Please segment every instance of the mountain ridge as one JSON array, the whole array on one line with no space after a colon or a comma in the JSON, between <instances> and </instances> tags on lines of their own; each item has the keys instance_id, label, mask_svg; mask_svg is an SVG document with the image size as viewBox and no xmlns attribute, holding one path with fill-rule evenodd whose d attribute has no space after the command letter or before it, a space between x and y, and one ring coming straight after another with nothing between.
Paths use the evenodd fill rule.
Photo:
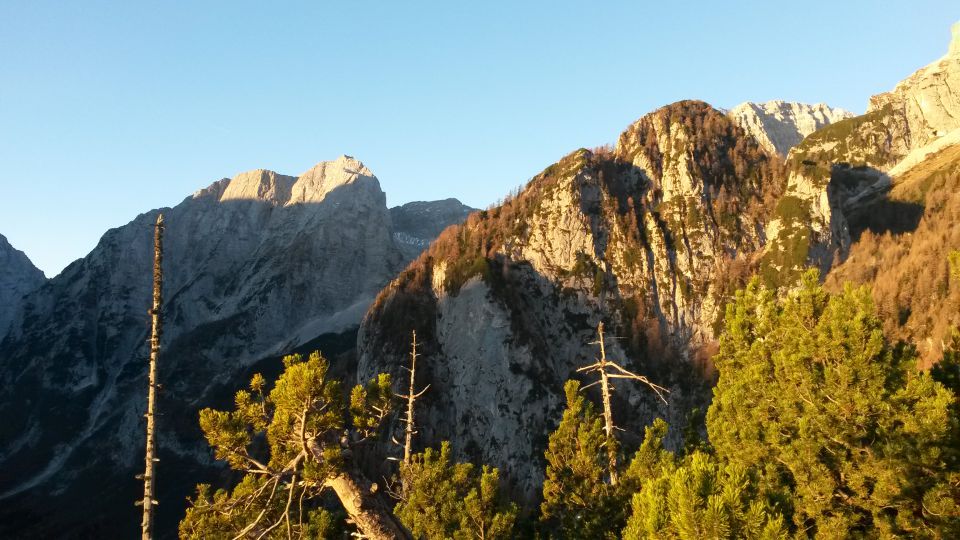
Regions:
<instances>
[{"instance_id":1,"label":"mountain ridge","mask_svg":"<svg viewBox=\"0 0 960 540\"><path fill-rule=\"evenodd\" d=\"M146 309L149 305L153 223L161 211L165 217L164 331L159 381L163 384L159 425L161 459L178 465L166 471L167 485L159 485L161 499L182 501L192 490L194 479L179 478L174 470L196 470L211 461L196 425L196 408L212 402L226 388L245 378L254 365L317 341L352 334L377 292L409 259L396 241L386 198L377 179L358 161L344 157L314 166L298 179L264 170L251 171L212 183L171 208L155 209L105 233L95 249L23 299L23 316L0 345L0 412L13 418L0 428L0 438L9 442L0 454L0 495L9 511L0 520L24 525L15 515L38 512L47 497L75 497L97 486L111 486L103 501L72 505L45 526L84 523L120 534L110 523L112 498L132 497L137 485L133 475L142 455L141 417L146 379Z\"/></svg>"},{"instance_id":2,"label":"mountain ridge","mask_svg":"<svg viewBox=\"0 0 960 540\"><path fill-rule=\"evenodd\" d=\"M614 335L624 336L606 351L661 384L674 383L668 407L642 389L621 385L613 406L634 413L623 425L635 438L644 424L661 415L677 426L686 423L685 412L706 402L704 354L708 351L721 300L731 284L712 281L717 270L744 263L737 253L756 251L762 243L758 221L771 210L763 194L779 187L782 163L723 113L700 101L683 101L650 112L624 130L614 150L577 150L547 168L501 206L472 214L464 224L450 228L381 293L364 320L358 336L358 381L382 370L401 375L410 330L416 330L426 360L418 366L432 386L417 416L423 418L422 445L450 440L458 454L499 466L517 494L529 502L537 499L545 434L562 406L562 385L580 363L594 356L595 325L602 320Z\"/></svg>"}]
</instances>

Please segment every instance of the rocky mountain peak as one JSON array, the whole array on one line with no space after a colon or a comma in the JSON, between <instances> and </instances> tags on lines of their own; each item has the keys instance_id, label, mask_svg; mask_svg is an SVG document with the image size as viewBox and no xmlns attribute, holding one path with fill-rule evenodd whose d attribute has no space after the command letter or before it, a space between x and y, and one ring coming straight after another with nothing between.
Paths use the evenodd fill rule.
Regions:
<instances>
[{"instance_id":1,"label":"rocky mountain peak","mask_svg":"<svg viewBox=\"0 0 960 540\"><path fill-rule=\"evenodd\" d=\"M339 187L364 179L377 180L372 172L361 162L350 156L342 155L335 160L321 162L302 174L296 181L292 188L291 198L288 204L292 204L304 202L318 202L326 197L328 193Z\"/></svg>"},{"instance_id":2,"label":"rocky mountain peak","mask_svg":"<svg viewBox=\"0 0 960 540\"><path fill-rule=\"evenodd\" d=\"M546 436L562 413L562 393L543 390L560 388L584 360L595 357L594 330L601 319L621 339L607 351L672 388L684 383L667 383L683 360L694 361L713 337L713 325L731 288L718 278L737 254L757 252L763 242L761 224L767 192L782 184L779 159L767 153L726 115L702 101L687 100L668 105L641 117L622 133L615 149L577 150L547 168L501 205L471 214L464 224L446 229L426 251L381 292L364 319L358 337L358 379L383 371L400 372L408 347L406 337L413 328L424 342L425 378L433 386L418 415L423 419L423 445L449 439L460 456L478 457L501 468L515 492L535 501L542 473L538 460L543 454ZM645 421L683 410L700 397L692 383L672 394L669 411L644 392L623 385L616 400L637 413L627 428L638 432Z\"/></svg>"},{"instance_id":3,"label":"rocky mountain peak","mask_svg":"<svg viewBox=\"0 0 960 540\"><path fill-rule=\"evenodd\" d=\"M825 126L841 120L854 117L854 113L838 108L833 108L823 103L809 104L779 100L774 100L763 103L745 102L731 109L728 114L738 125L754 137L766 151L784 156L807 136Z\"/></svg>"},{"instance_id":4,"label":"rocky mountain peak","mask_svg":"<svg viewBox=\"0 0 960 540\"><path fill-rule=\"evenodd\" d=\"M239 174L229 181L219 198L220 202L235 200L267 201L275 204L282 205L289 201L292 186L296 178L278 174L276 172L262 169L258 169Z\"/></svg>"},{"instance_id":5,"label":"rocky mountain peak","mask_svg":"<svg viewBox=\"0 0 960 540\"><path fill-rule=\"evenodd\" d=\"M878 231L889 230L888 214L898 214L908 222L909 204L896 213L883 206L892 186L912 168L949 146L960 143L960 55L956 55L958 26L954 24L952 41L947 55L913 73L888 92L872 96L866 114L837 122L818 130L807 137L790 152L787 164L789 174L785 196L779 201L774 218L768 223L766 234L768 241L765 254L768 272L787 276L787 269L794 273L807 264L816 264L825 273L835 261L844 259L852 242L866 227Z\"/></svg>"},{"instance_id":6,"label":"rocky mountain peak","mask_svg":"<svg viewBox=\"0 0 960 540\"><path fill-rule=\"evenodd\" d=\"M455 198L450 198L445 200L431 201L415 201L391 208L390 213L393 230L393 237L395 242L408 259L413 259L428 246L430 242L440 234L450 224L463 222L471 212L477 210L463 204Z\"/></svg>"},{"instance_id":7,"label":"rocky mountain peak","mask_svg":"<svg viewBox=\"0 0 960 540\"><path fill-rule=\"evenodd\" d=\"M614 152L618 159L631 164L637 173L656 188L645 195L646 199L662 201L681 200L687 197L703 198L704 194L722 187L734 194L750 182L743 170L746 163L760 157L755 155L763 152L755 142L727 116L703 101L685 100L662 107L642 117L621 134ZM739 159L728 160L729 152L734 150Z\"/></svg>"},{"instance_id":8,"label":"rocky mountain peak","mask_svg":"<svg viewBox=\"0 0 960 540\"><path fill-rule=\"evenodd\" d=\"M288 206L299 203L316 203L322 201L329 193L338 188L355 182L359 179L368 179L379 184L372 172L361 162L350 156L343 155L334 160L321 162L297 177L283 175L269 170L259 169L238 174L224 185L218 182L197 194L219 194L219 201L245 200L269 202L277 206Z\"/></svg>"}]
</instances>

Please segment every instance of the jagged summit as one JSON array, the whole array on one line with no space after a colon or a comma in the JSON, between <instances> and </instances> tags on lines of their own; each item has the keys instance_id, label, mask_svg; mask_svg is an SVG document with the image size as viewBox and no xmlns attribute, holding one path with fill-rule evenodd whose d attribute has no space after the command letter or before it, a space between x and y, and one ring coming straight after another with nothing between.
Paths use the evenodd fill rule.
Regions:
<instances>
[{"instance_id":1,"label":"jagged summit","mask_svg":"<svg viewBox=\"0 0 960 540\"><path fill-rule=\"evenodd\" d=\"M854 117L854 113L838 108L832 108L824 103L808 104L778 100L772 100L764 103L745 102L731 109L727 114L742 128L756 138L763 148L769 152L784 156L807 136L825 126L841 120Z\"/></svg>"},{"instance_id":2,"label":"jagged summit","mask_svg":"<svg viewBox=\"0 0 960 540\"><path fill-rule=\"evenodd\" d=\"M415 201L391 208L390 212L393 229L393 236L396 243L409 259L413 259L428 246L430 242L440 234L442 230L452 223L459 223L466 219L469 214L476 210L461 203L458 199L449 198L444 200L432 201Z\"/></svg>"},{"instance_id":3,"label":"jagged summit","mask_svg":"<svg viewBox=\"0 0 960 540\"><path fill-rule=\"evenodd\" d=\"M288 204L303 202L319 202L330 192L338 187L352 183L362 179L376 179L372 172L361 162L350 156L343 155L333 161L321 162L302 174L293 185L291 199Z\"/></svg>"},{"instance_id":4,"label":"jagged summit","mask_svg":"<svg viewBox=\"0 0 960 540\"><path fill-rule=\"evenodd\" d=\"M333 190L361 179L369 179L379 184L372 172L361 162L350 156L343 155L334 160L321 162L297 177L283 175L270 170L258 169L238 174L232 179L218 182L197 194L216 194L219 201L242 200L253 200L269 202L279 206L287 206L299 203L313 203L320 202Z\"/></svg>"}]
</instances>

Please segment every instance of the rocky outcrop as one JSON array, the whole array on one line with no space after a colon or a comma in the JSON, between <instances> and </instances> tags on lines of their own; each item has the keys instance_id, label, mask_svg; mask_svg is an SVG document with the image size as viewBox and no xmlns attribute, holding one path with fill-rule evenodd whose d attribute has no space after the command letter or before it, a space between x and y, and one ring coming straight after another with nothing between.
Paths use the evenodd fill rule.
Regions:
<instances>
[{"instance_id":1,"label":"rocky outcrop","mask_svg":"<svg viewBox=\"0 0 960 540\"><path fill-rule=\"evenodd\" d=\"M957 43L960 38L960 26L954 25L952 42L946 56L914 73L889 92L872 97L866 114L834 123L811 134L789 153L788 162L789 175L787 193L778 206L775 218L768 226L767 235L770 240L765 255L765 273L769 275L794 276L809 263L820 267L823 275L836 262L845 260L851 243L867 227L881 231L887 227L879 217L878 205L884 205L888 193L898 177L930 156L960 139L960 56Z\"/></svg>"},{"instance_id":2,"label":"rocky outcrop","mask_svg":"<svg viewBox=\"0 0 960 540\"><path fill-rule=\"evenodd\" d=\"M455 223L462 223L471 212L477 210L463 204L457 199L452 198L438 201L415 201L391 208L390 213L393 229L393 238L398 246L411 260L421 253L448 225Z\"/></svg>"},{"instance_id":3,"label":"rocky outcrop","mask_svg":"<svg viewBox=\"0 0 960 540\"><path fill-rule=\"evenodd\" d=\"M43 272L36 268L25 254L11 246L4 235L0 235L0 340L2 340L12 320L16 318L23 296L40 286L46 280Z\"/></svg>"},{"instance_id":4,"label":"rocky outcrop","mask_svg":"<svg viewBox=\"0 0 960 540\"><path fill-rule=\"evenodd\" d=\"M171 208L151 211L104 235L95 250L25 298L23 312L0 347L0 412L8 419L0 427L0 495L9 514L0 520L19 534L47 535L41 527L55 527L76 520L102 536L127 536L136 525L125 521L137 487L133 471L142 464L142 415L145 408L147 315L151 281L152 225L162 210L166 221L164 331L159 369L160 395L158 498L171 509L158 525L169 533L182 514L180 506L196 481L205 478L196 469L211 458L195 423L198 408L227 401L254 368L276 371L280 365L261 361L355 328L375 295L409 260L394 241L390 215L377 178L358 161L346 156L320 164L296 178L260 169L218 181ZM43 520L29 519L58 496L70 501L65 511Z\"/></svg>"},{"instance_id":5,"label":"rocky outcrop","mask_svg":"<svg viewBox=\"0 0 960 540\"><path fill-rule=\"evenodd\" d=\"M896 85L892 91L870 97L868 113L888 109L904 115L910 137L910 150L921 148L950 133L960 127L960 21L952 27L952 39L947 54L938 60L920 69Z\"/></svg>"},{"instance_id":6,"label":"rocky outcrop","mask_svg":"<svg viewBox=\"0 0 960 540\"><path fill-rule=\"evenodd\" d=\"M409 332L414 328L424 347L424 360L417 368L431 388L421 402L421 446L449 439L460 454L499 466L519 494L534 500L542 479L542 457L548 433L555 427L561 412L564 380L578 376L574 370L596 356L596 323L604 321L618 339L610 339L607 351L628 367L672 388L669 407L662 404L645 388L618 384L615 406L632 441L653 418L663 416L678 428L686 424L686 411L707 399L701 361L712 344L720 305L730 289L724 275L763 245L764 201L782 182L780 163L723 114L703 102L673 103L642 118L622 134L614 151L575 151L534 178L519 195L500 206L472 214L463 225L451 228L381 293L365 318L359 334L359 379L384 369L402 375Z\"/></svg>"},{"instance_id":7,"label":"rocky outcrop","mask_svg":"<svg viewBox=\"0 0 960 540\"><path fill-rule=\"evenodd\" d=\"M728 113L740 127L755 138L766 151L785 157L789 151L810 134L830 124L855 116L853 113L839 108L832 108L823 103L811 105L802 103L774 100L763 103L745 102L733 108Z\"/></svg>"}]
</instances>

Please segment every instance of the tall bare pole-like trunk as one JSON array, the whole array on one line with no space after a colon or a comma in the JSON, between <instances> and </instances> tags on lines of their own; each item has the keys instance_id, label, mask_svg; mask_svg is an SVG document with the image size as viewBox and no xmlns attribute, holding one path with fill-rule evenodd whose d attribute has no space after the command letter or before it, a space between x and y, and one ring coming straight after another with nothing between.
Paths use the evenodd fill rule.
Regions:
<instances>
[{"instance_id":1,"label":"tall bare pole-like trunk","mask_svg":"<svg viewBox=\"0 0 960 540\"><path fill-rule=\"evenodd\" d=\"M158 504L154 497L154 465L157 460L155 456L155 406L157 382L157 361L159 353L161 332L162 272L162 246L164 226L163 214L160 214L156 220L154 235L153 299L152 307L150 311L152 328L151 333L148 384L148 391L146 419L146 448L144 482L144 496L141 502L143 507L142 530L142 540L152 540L153 534L153 507Z\"/></svg>"},{"instance_id":2,"label":"tall bare pole-like trunk","mask_svg":"<svg viewBox=\"0 0 960 540\"><path fill-rule=\"evenodd\" d=\"M643 376L630 372L611 360L607 359L605 348L604 327L602 320L598 325L598 342L601 354L599 359L593 364L579 368L577 372L588 373L598 372L600 377L598 381L583 387L584 390L596 384L600 384L603 404L606 439L605 443L608 452L610 485L618 484L618 472L617 443L614 432L618 428L614 425L611 404L612 385L610 379L631 379L639 381L649 386L665 404L666 402L663 394L669 392L666 388L656 385Z\"/></svg>"}]
</instances>

